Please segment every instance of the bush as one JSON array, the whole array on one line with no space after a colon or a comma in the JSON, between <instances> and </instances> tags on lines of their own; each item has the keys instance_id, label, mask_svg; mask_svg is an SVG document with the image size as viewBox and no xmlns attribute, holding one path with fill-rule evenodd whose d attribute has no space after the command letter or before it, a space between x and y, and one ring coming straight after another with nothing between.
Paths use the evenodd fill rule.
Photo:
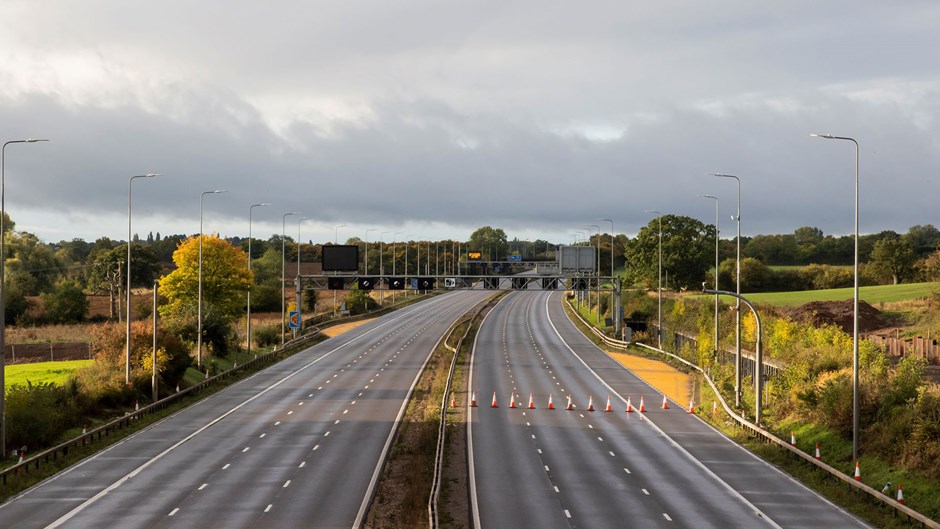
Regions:
<instances>
[{"instance_id":1,"label":"bush","mask_svg":"<svg viewBox=\"0 0 940 529\"><path fill-rule=\"evenodd\" d=\"M27 386L15 385L7 389L5 401L7 428L7 444L15 448L47 446L55 441L68 424L68 420L72 415L73 406L65 390L53 383L33 384L27 382Z\"/></svg>"},{"instance_id":2,"label":"bush","mask_svg":"<svg viewBox=\"0 0 940 529\"><path fill-rule=\"evenodd\" d=\"M251 293L251 306L253 312L267 312L280 311L281 305L280 291L277 285L265 284L252 286Z\"/></svg>"},{"instance_id":3,"label":"bush","mask_svg":"<svg viewBox=\"0 0 940 529\"><path fill-rule=\"evenodd\" d=\"M43 307L43 319L51 323L78 323L84 320L89 308L89 301L80 287L72 281L67 281L62 283L52 292L40 294Z\"/></svg>"},{"instance_id":4,"label":"bush","mask_svg":"<svg viewBox=\"0 0 940 529\"><path fill-rule=\"evenodd\" d=\"M254 341L257 346L262 347L272 346L279 343L280 333L280 326L272 324L273 325L266 325L254 328L252 331Z\"/></svg>"}]
</instances>

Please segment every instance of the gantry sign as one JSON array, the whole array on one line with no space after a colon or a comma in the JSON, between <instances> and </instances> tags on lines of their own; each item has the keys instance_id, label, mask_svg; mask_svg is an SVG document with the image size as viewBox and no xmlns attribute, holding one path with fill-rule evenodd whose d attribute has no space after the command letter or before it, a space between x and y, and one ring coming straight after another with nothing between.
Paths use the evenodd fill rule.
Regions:
<instances>
[{"instance_id":1,"label":"gantry sign","mask_svg":"<svg viewBox=\"0 0 940 529\"><path fill-rule=\"evenodd\" d=\"M569 275L521 275L511 276L489 275L391 276L336 275L301 275L301 289L316 290L343 290L355 288L361 290L465 290L476 289L499 290L552 290L597 291L604 292L619 291L619 278L603 277L573 277Z\"/></svg>"}]
</instances>

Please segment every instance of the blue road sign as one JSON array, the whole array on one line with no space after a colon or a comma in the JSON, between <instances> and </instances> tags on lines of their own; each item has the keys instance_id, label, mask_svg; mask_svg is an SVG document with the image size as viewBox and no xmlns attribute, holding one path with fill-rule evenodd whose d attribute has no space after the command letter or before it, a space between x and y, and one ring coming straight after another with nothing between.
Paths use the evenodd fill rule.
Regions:
<instances>
[{"instance_id":1,"label":"blue road sign","mask_svg":"<svg viewBox=\"0 0 940 529\"><path fill-rule=\"evenodd\" d=\"M300 328L301 324L301 316L299 311L291 311L289 315L289 328L296 329Z\"/></svg>"}]
</instances>

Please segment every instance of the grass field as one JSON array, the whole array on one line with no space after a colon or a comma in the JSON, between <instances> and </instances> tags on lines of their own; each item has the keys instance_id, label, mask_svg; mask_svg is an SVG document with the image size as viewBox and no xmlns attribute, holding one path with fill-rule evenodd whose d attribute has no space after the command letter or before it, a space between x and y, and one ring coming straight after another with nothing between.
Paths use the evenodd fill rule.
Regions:
<instances>
[{"instance_id":1,"label":"grass field","mask_svg":"<svg viewBox=\"0 0 940 529\"><path fill-rule=\"evenodd\" d=\"M74 371L93 362L95 360L76 360L74 361L48 362L9 365L5 366L5 381L7 386L18 385L26 385L28 381L34 384L50 382L63 384Z\"/></svg>"},{"instance_id":2,"label":"grass field","mask_svg":"<svg viewBox=\"0 0 940 529\"><path fill-rule=\"evenodd\" d=\"M807 267L807 265L771 265L767 267L774 271L779 271L794 270L798 271L803 269ZM854 265L826 265L833 269L843 269L852 270Z\"/></svg>"},{"instance_id":3,"label":"grass field","mask_svg":"<svg viewBox=\"0 0 940 529\"><path fill-rule=\"evenodd\" d=\"M745 294L746 298L752 302L769 304L779 306L797 306L814 301L836 301L849 300L853 298L853 288L846 288L788 292L764 293ZM940 283L930 282L893 285L887 285L860 287L859 291L860 299L872 304L884 302L894 302L918 299L927 297L940 290Z\"/></svg>"}]
</instances>

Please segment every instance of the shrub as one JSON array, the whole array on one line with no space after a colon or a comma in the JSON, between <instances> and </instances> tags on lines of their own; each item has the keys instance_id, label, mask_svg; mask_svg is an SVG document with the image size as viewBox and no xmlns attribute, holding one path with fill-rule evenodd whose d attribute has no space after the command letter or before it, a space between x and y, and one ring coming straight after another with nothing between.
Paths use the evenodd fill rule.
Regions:
<instances>
[{"instance_id":1,"label":"shrub","mask_svg":"<svg viewBox=\"0 0 940 529\"><path fill-rule=\"evenodd\" d=\"M278 325L272 324L255 327L252 331L254 342L260 347L272 346L279 343L280 331L280 326Z\"/></svg>"},{"instance_id":2,"label":"shrub","mask_svg":"<svg viewBox=\"0 0 940 529\"><path fill-rule=\"evenodd\" d=\"M86 317L89 307L89 301L80 287L75 282L67 281L60 284L54 291L40 294L43 307L43 320L53 323L79 323Z\"/></svg>"},{"instance_id":3,"label":"shrub","mask_svg":"<svg viewBox=\"0 0 940 529\"><path fill-rule=\"evenodd\" d=\"M52 383L32 384L28 382L26 386L16 385L7 388L5 400L8 444L14 448L47 446L56 440L66 426L73 408L66 391L62 388Z\"/></svg>"}]
</instances>

